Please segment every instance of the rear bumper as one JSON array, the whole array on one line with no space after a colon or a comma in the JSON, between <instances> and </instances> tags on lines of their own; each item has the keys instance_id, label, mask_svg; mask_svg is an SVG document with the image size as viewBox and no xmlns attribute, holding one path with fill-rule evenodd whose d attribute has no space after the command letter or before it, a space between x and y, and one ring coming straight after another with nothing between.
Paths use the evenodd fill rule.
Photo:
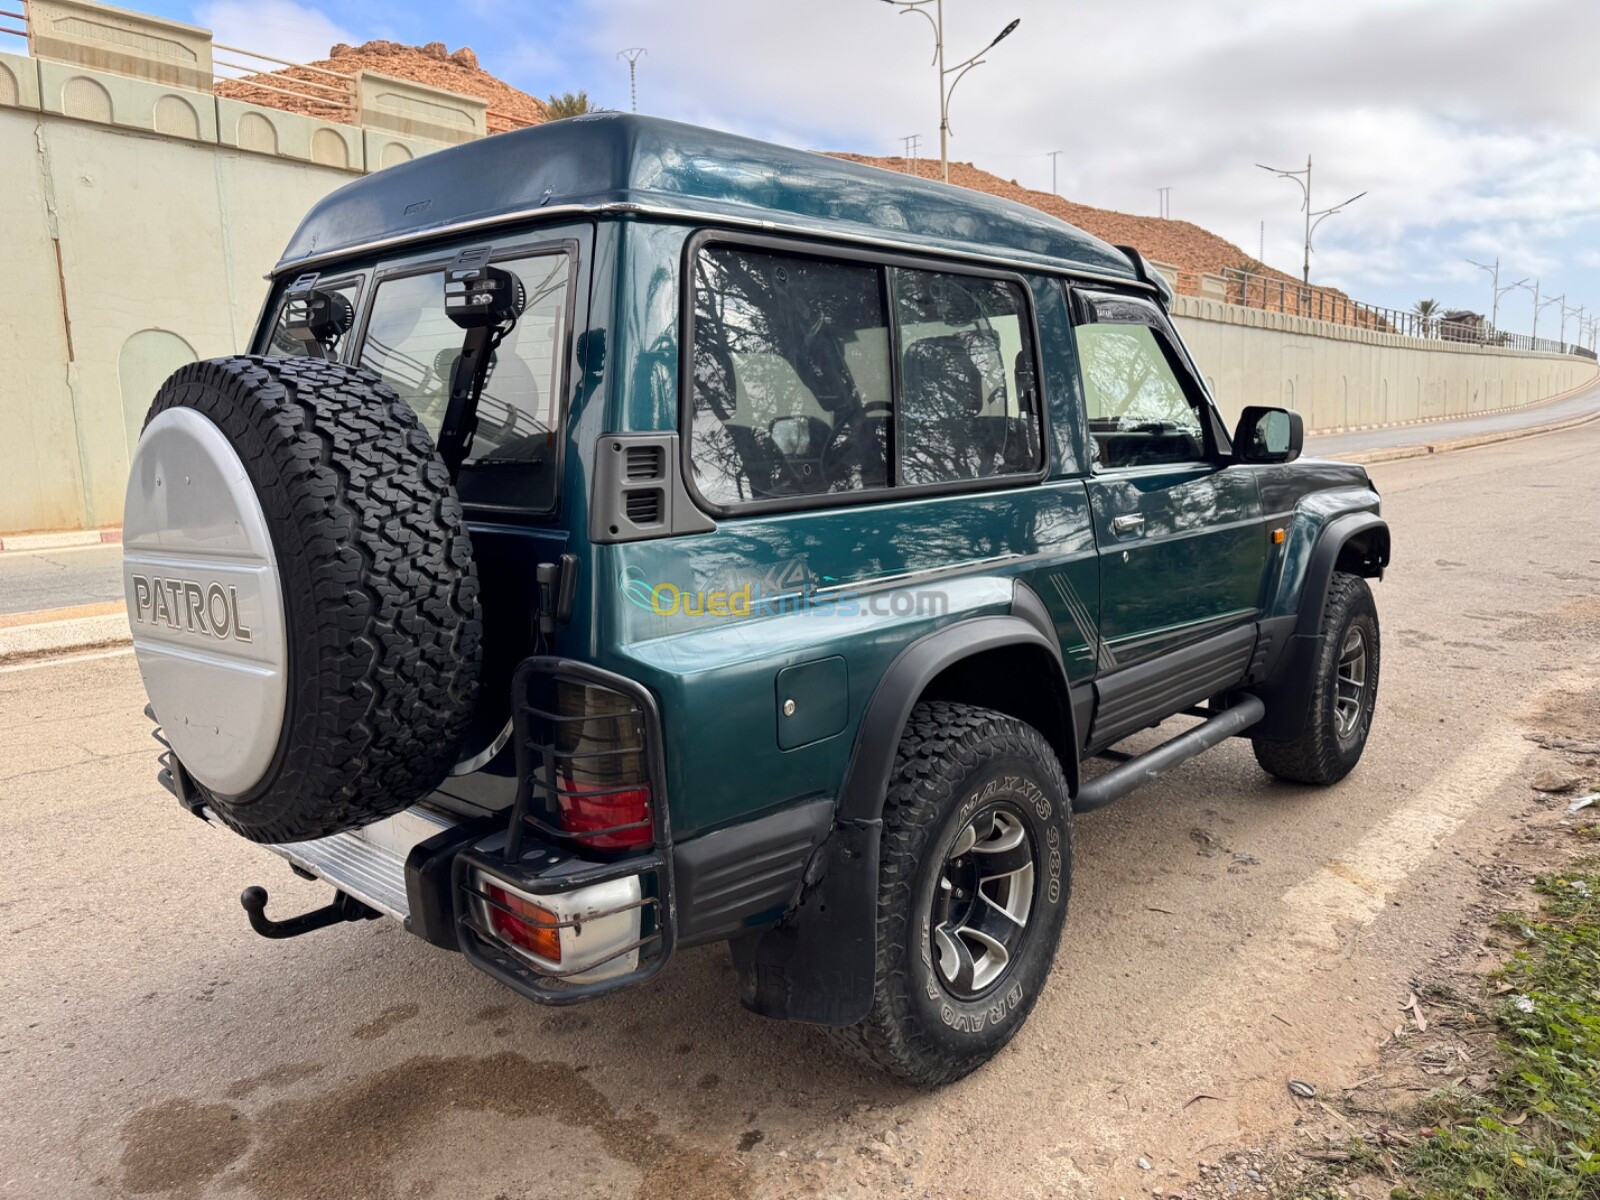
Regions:
<instances>
[{"instance_id":1,"label":"rear bumper","mask_svg":"<svg viewBox=\"0 0 1600 1200\"><path fill-rule=\"evenodd\" d=\"M641 981L663 965L670 949L661 895L664 859L655 853L604 863L587 862L561 847L524 838L517 863L506 863L506 830L460 823L432 810L415 807L371 826L311 841L265 846L304 874L311 875L385 915L401 921L407 930L437 945L461 952L476 966L530 998L543 1003L567 1004ZM536 955L509 942L496 927L495 914L505 907L489 890L491 886L538 906L553 916L561 947L559 961Z\"/></svg>"}]
</instances>

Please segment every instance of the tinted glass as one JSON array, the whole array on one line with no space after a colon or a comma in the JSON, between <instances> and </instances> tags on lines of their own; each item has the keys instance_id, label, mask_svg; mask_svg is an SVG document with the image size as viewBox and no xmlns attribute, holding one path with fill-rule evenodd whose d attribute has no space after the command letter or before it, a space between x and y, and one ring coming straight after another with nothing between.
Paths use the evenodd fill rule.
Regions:
<instances>
[{"instance_id":1,"label":"tinted glass","mask_svg":"<svg viewBox=\"0 0 1600 1200\"><path fill-rule=\"evenodd\" d=\"M694 481L702 496L718 505L782 498L853 492L887 486L891 400L888 326L880 271L873 267L718 246L703 249L695 259L691 458Z\"/></svg>"},{"instance_id":2,"label":"tinted glass","mask_svg":"<svg viewBox=\"0 0 1600 1200\"><path fill-rule=\"evenodd\" d=\"M557 431L567 335L568 257L549 254L518 259L497 260L495 264L518 275L525 287L528 301L522 315L495 351L477 410L478 426L466 463L478 467L522 467L530 484L519 489L517 500L540 508L553 502ZM442 272L430 272L385 280L375 292L361 354L361 365L375 371L411 405L428 431L437 437L448 405L451 377L466 334L444 313ZM472 484L463 479L463 498L474 499Z\"/></svg>"},{"instance_id":3,"label":"tinted glass","mask_svg":"<svg viewBox=\"0 0 1600 1200\"><path fill-rule=\"evenodd\" d=\"M1097 466L1111 468L1197 461L1206 457L1203 429L1199 413L1186 394L1161 345L1158 334L1148 326L1099 323L1079 326L1076 332L1091 434L1095 444Z\"/></svg>"},{"instance_id":4,"label":"tinted glass","mask_svg":"<svg viewBox=\"0 0 1600 1200\"><path fill-rule=\"evenodd\" d=\"M1025 297L1018 283L959 275L896 269L892 272L901 359L901 483L911 485L961 481L1034 471L1039 463L1039 425L1033 349Z\"/></svg>"}]
</instances>

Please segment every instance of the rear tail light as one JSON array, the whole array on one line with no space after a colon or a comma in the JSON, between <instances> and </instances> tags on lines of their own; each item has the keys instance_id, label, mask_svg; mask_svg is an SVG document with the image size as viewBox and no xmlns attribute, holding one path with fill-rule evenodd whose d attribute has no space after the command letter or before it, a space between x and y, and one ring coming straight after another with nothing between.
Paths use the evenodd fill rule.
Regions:
<instances>
[{"instance_id":1,"label":"rear tail light","mask_svg":"<svg viewBox=\"0 0 1600 1200\"><path fill-rule=\"evenodd\" d=\"M488 900L487 909L492 930L507 943L557 965L561 960L560 924L556 915L536 904L490 883L486 888Z\"/></svg>"},{"instance_id":2,"label":"rear tail light","mask_svg":"<svg viewBox=\"0 0 1600 1200\"><path fill-rule=\"evenodd\" d=\"M646 848L654 843L652 798L645 751L645 726L639 705L623 694L604 688L559 679L556 683L555 737L549 763L554 767L554 824L581 844L600 851Z\"/></svg>"}]
</instances>

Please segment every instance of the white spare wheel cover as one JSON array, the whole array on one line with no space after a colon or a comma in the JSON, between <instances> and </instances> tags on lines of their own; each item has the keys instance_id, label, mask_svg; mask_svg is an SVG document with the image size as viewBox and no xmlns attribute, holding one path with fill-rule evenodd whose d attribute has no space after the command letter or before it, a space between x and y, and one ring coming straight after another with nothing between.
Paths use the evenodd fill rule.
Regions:
<instances>
[{"instance_id":1,"label":"white spare wheel cover","mask_svg":"<svg viewBox=\"0 0 1600 1200\"><path fill-rule=\"evenodd\" d=\"M285 714L287 657L282 586L263 511L238 454L214 422L190 408L173 407L156 415L141 435L131 468L124 517L124 585L136 659L157 720L185 769L211 792L232 797L246 792L265 777L278 747Z\"/></svg>"}]
</instances>

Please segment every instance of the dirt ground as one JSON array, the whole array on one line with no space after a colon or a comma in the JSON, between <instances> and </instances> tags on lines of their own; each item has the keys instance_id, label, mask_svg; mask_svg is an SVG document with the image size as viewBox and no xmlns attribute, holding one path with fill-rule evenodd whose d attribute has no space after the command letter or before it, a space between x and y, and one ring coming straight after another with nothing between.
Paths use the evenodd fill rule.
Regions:
<instances>
[{"instance_id":1,"label":"dirt ground","mask_svg":"<svg viewBox=\"0 0 1600 1200\"><path fill-rule=\"evenodd\" d=\"M812 1029L766 1022L739 1007L723 949L684 952L653 984L573 1010L537 1009L386 921L344 926L283 944L250 933L236 897L244 885L266 883L283 912L323 902L326 889L293 878L279 860L186 816L158 786L137 671L126 654L0 670L0 840L11 856L0 882L4 1001L0 1024L0 1195L26 1197L668 1197L1127 1197L1188 1187L1204 1162L1294 1134L1307 1112L1288 1079L1334 1094L1378 1070L1407 998L1443 962L1477 957L1471 915L1525 884L1527 840L1555 811L1533 800L1527 780L1568 757L1524 735L1581 736L1600 693L1600 426L1373 469L1394 531L1395 565L1376 593L1385 633L1380 712L1365 762L1342 786L1322 791L1274 783L1258 770L1244 742L1229 743L1107 810L1080 819L1072 911L1053 979L1024 1031L997 1060L962 1083L930 1093L897 1085L839 1058Z\"/></svg>"}]
</instances>

